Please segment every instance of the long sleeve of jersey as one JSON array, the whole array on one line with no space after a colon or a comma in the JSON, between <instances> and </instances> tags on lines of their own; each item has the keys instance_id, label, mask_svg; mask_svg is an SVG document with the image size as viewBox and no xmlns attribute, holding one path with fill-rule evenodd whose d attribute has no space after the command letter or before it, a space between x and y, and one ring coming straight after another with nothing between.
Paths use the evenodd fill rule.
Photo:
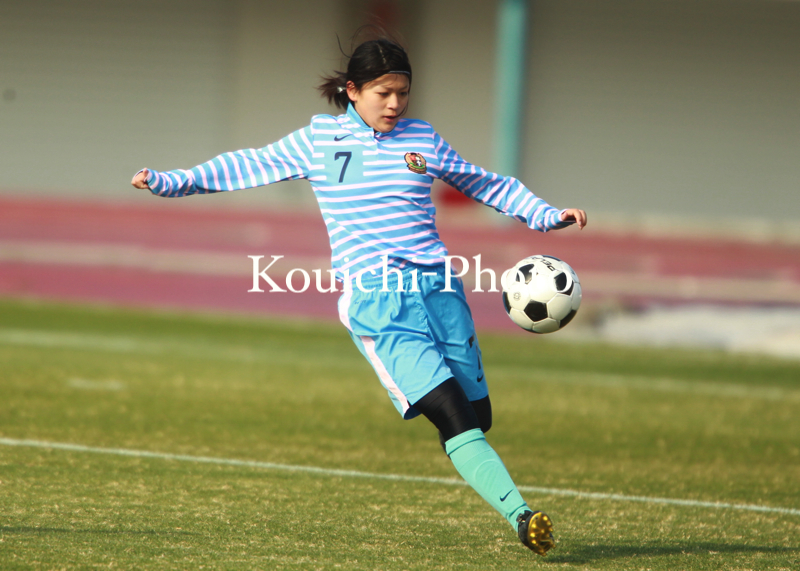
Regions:
<instances>
[{"instance_id":1,"label":"long sleeve of jersey","mask_svg":"<svg viewBox=\"0 0 800 571\"><path fill-rule=\"evenodd\" d=\"M519 221L526 223L530 228L544 232L565 227L575 223L571 221L564 222L560 220L561 211L536 196L514 177L503 176L489 172L463 159L439 134L435 132L434 137L435 150L441 169L440 179L467 196Z\"/></svg>"},{"instance_id":2,"label":"long sleeve of jersey","mask_svg":"<svg viewBox=\"0 0 800 571\"><path fill-rule=\"evenodd\" d=\"M292 133L278 141L259 149L246 149L222 154L189 170L176 170L161 172L149 169L147 182L153 194L166 197L180 197L195 194L204 194L257 187L285 180L309 178L312 167L311 161L313 153L310 127L306 127Z\"/></svg>"}]
</instances>

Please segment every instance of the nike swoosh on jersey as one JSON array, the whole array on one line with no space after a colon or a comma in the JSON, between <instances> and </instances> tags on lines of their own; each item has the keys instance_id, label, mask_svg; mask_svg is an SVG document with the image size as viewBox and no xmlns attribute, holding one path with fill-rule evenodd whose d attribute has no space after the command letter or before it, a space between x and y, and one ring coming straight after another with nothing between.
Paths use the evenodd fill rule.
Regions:
<instances>
[{"instance_id":1,"label":"nike swoosh on jersey","mask_svg":"<svg viewBox=\"0 0 800 571\"><path fill-rule=\"evenodd\" d=\"M334 137L334 141L338 142L339 141L343 140L343 139L352 135L353 134L346 134L348 135L340 136L342 137L336 136Z\"/></svg>"}]
</instances>

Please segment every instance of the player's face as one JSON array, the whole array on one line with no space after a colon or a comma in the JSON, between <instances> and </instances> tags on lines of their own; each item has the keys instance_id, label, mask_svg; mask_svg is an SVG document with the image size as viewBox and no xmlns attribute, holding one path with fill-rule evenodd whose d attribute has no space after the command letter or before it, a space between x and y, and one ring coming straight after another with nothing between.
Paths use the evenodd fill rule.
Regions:
<instances>
[{"instance_id":1,"label":"player's face","mask_svg":"<svg viewBox=\"0 0 800 571\"><path fill-rule=\"evenodd\" d=\"M347 92L356 110L364 121L377 132L387 133L393 130L408 103L410 86L408 77L404 74L388 74L364 85L359 91L351 81L347 86Z\"/></svg>"}]
</instances>

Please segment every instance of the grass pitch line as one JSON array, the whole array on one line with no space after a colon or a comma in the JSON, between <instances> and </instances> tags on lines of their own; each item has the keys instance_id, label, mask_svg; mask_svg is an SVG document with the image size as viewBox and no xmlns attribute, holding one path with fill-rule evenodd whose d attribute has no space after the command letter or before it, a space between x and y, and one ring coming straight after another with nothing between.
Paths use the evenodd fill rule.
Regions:
<instances>
[{"instance_id":1,"label":"grass pitch line","mask_svg":"<svg viewBox=\"0 0 800 571\"><path fill-rule=\"evenodd\" d=\"M78 389L90 391L106 391L117 392L126 389L126 385L124 383L114 380L93 380L81 378L69 378L66 383L68 387Z\"/></svg>"},{"instance_id":2,"label":"grass pitch line","mask_svg":"<svg viewBox=\"0 0 800 571\"><path fill-rule=\"evenodd\" d=\"M357 471L273 463L267 462L163 453L139 450L96 447L75 444L50 442L34 440L4 438L0 437L0 445L20 447L39 448L142 458L188 462L294 472L301 472L328 476L436 484L452 486L466 486L467 482L457 479L391 474L382 474ZM578 491L574 490L528 486L519 486L519 491L551 495L568 496L583 499L647 503L703 508L736 510L800 516L800 509L703 501Z\"/></svg>"}]
</instances>

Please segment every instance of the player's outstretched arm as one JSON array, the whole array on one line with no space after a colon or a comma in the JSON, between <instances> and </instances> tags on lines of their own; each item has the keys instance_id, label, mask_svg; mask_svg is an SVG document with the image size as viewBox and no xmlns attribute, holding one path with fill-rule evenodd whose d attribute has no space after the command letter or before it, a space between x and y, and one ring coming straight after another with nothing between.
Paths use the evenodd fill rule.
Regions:
<instances>
[{"instance_id":1,"label":"player's outstretched arm","mask_svg":"<svg viewBox=\"0 0 800 571\"><path fill-rule=\"evenodd\" d=\"M311 158L314 154L312 127L307 126L292 133L276 142L260 149L244 149L233 152L227 152L190 169L178 169L161 172L144 168L132 178L132 185L137 188L149 189L152 193L162 197L181 197L199 194L233 191L267 185L284 180L308 178L312 165Z\"/></svg>"},{"instance_id":2,"label":"player's outstretched arm","mask_svg":"<svg viewBox=\"0 0 800 571\"><path fill-rule=\"evenodd\" d=\"M131 182L134 187L140 189L145 189L150 190L147 180L149 173L148 169L144 169L136 173Z\"/></svg>"},{"instance_id":3,"label":"player's outstretched arm","mask_svg":"<svg viewBox=\"0 0 800 571\"><path fill-rule=\"evenodd\" d=\"M587 216L584 210L576 209L570 209L572 208L563 210L560 216L561 221L565 222L570 221L574 221L577 225L580 230L587 224Z\"/></svg>"}]
</instances>

